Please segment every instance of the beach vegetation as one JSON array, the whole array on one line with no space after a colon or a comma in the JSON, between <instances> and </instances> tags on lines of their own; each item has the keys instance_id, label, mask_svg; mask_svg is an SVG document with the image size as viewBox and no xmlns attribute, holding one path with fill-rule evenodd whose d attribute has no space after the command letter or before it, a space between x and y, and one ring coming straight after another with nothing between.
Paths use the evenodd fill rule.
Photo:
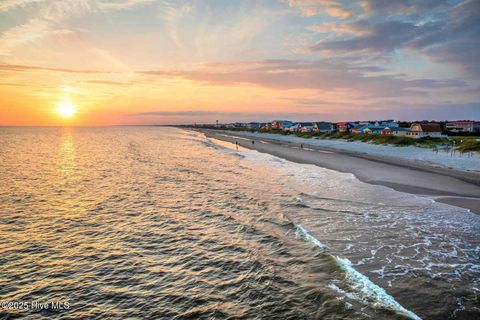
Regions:
<instances>
[{"instance_id":1,"label":"beach vegetation","mask_svg":"<svg viewBox=\"0 0 480 320\"><path fill-rule=\"evenodd\" d=\"M480 140L476 139L467 139L460 143L459 143L456 149L461 152L480 152Z\"/></svg>"},{"instance_id":2,"label":"beach vegetation","mask_svg":"<svg viewBox=\"0 0 480 320\"><path fill-rule=\"evenodd\" d=\"M322 133L314 135L319 139L341 139L349 141L357 141L376 144L384 145L388 144L389 145L397 146L401 147L406 146L414 146L419 147L430 148L434 147L438 145L450 145L452 142L445 138L439 139L415 139L408 137L403 136L383 135L364 134L342 133L334 132L336 133Z\"/></svg>"}]
</instances>

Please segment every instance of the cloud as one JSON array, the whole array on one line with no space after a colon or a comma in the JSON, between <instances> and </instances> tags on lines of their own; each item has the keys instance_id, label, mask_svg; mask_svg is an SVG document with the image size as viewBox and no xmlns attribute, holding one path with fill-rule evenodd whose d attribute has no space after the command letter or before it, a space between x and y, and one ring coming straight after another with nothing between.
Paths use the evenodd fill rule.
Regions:
<instances>
[{"instance_id":1,"label":"cloud","mask_svg":"<svg viewBox=\"0 0 480 320\"><path fill-rule=\"evenodd\" d=\"M275 89L303 89L307 88L327 91L332 90L349 90L363 95L380 97L393 96L419 96L426 95L426 90L445 88L455 88L467 86L463 80L406 79L395 75L373 75L368 73L382 71L379 67L358 66L342 59L330 59L328 60L307 61L299 60L271 60L243 63L211 66L207 65L194 70L176 71L153 70L141 71L144 75L152 75L166 77L179 77L208 84L221 85L252 84Z\"/></svg>"},{"instance_id":2,"label":"cloud","mask_svg":"<svg viewBox=\"0 0 480 320\"><path fill-rule=\"evenodd\" d=\"M133 113L130 115L135 116L179 116L177 115L186 116L195 116L216 115L224 114L233 115L237 115L242 113L234 112L230 112L208 111L198 111L193 110L195 111L161 111L141 112Z\"/></svg>"},{"instance_id":3,"label":"cloud","mask_svg":"<svg viewBox=\"0 0 480 320\"><path fill-rule=\"evenodd\" d=\"M368 0L361 3L365 11L364 15L348 21L341 21L327 22L320 25L308 27L310 30L325 33L333 32L336 37L327 37L310 46L309 51L314 52L320 52L332 55L342 54L362 58L369 54L373 54L385 58L399 50L407 50L425 56L435 62L457 65L468 74L478 79L480 68L478 61L480 54L480 1L474 0L466 0L456 5L449 4L445 1L415 1L411 0L387 1Z\"/></svg>"},{"instance_id":4,"label":"cloud","mask_svg":"<svg viewBox=\"0 0 480 320\"><path fill-rule=\"evenodd\" d=\"M321 106L342 105L347 105L348 103L349 102L335 101L312 98L282 98L283 100L292 101L297 105L307 106L310 107L310 106L315 107Z\"/></svg>"},{"instance_id":5,"label":"cloud","mask_svg":"<svg viewBox=\"0 0 480 320\"><path fill-rule=\"evenodd\" d=\"M457 103L453 102L431 103L411 103L409 104L397 102L392 104L387 103L372 105L372 109L376 109L376 115L380 113L385 116L397 119L414 121L415 120L424 119L441 121L444 120L452 120L467 119L480 120L480 102L474 103ZM375 113L369 113L368 108L364 108L365 116L370 117L374 117Z\"/></svg>"},{"instance_id":6,"label":"cloud","mask_svg":"<svg viewBox=\"0 0 480 320\"><path fill-rule=\"evenodd\" d=\"M32 4L36 3L45 2L49 0L3 0L0 4L0 13L5 12L18 7L22 7L24 8Z\"/></svg>"},{"instance_id":7,"label":"cloud","mask_svg":"<svg viewBox=\"0 0 480 320\"><path fill-rule=\"evenodd\" d=\"M329 22L325 22L320 25L309 26L308 29L315 32L329 33L332 32L338 35L353 34L351 35L363 36L371 33L371 29L369 26L359 23L349 23Z\"/></svg>"},{"instance_id":8,"label":"cloud","mask_svg":"<svg viewBox=\"0 0 480 320\"><path fill-rule=\"evenodd\" d=\"M132 113L128 115L128 117L138 119L142 121L149 121L152 123L163 120L166 123L172 123L172 120L177 123L191 123L203 121L204 122L215 122L215 120L219 120L221 122L256 121L266 122L276 119L291 119L297 121L303 121L323 119L327 117L332 117L332 115L328 113L317 112L313 113L287 112L271 112L267 113L257 112L240 112L218 111L194 110L190 111L157 111Z\"/></svg>"},{"instance_id":9,"label":"cloud","mask_svg":"<svg viewBox=\"0 0 480 320\"><path fill-rule=\"evenodd\" d=\"M432 11L438 8L443 9L448 7L448 1L444 0L397 0L393 1L377 0L363 0L359 2L361 7L363 10L365 15L402 16L409 16L424 12L426 10Z\"/></svg>"},{"instance_id":10,"label":"cloud","mask_svg":"<svg viewBox=\"0 0 480 320\"><path fill-rule=\"evenodd\" d=\"M20 65L0 64L0 71L16 71L20 72L37 71L48 71L68 73L92 74L111 73L111 72L102 71L94 70L81 70L62 68L53 68L37 66Z\"/></svg>"},{"instance_id":11,"label":"cloud","mask_svg":"<svg viewBox=\"0 0 480 320\"><path fill-rule=\"evenodd\" d=\"M333 17L344 18L350 17L353 14L338 1L334 0L288 0L287 2L290 7L294 7L299 9L302 15L309 17L314 16L321 14L325 14L329 15Z\"/></svg>"},{"instance_id":12,"label":"cloud","mask_svg":"<svg viewBox=\"0 0 480 320\"><path fill-rule=\"evenodd\" d=\"M327 14L328 14L333 17L337 17L342 18L344 19L349 17L352 15L350 11L339 5L330 5L332 6L327 6L325 10Z\"/></svg>"},{"instance_id":13,"label":"cloud","mask_svg":"<svg viewBox=\"0 0 480 320\"><path fill-rule=\"evenodd\" d=\"M75 1L80 2L86 3L87 1L91 6L102 9L115 9L117 10L129 8L154 2L156 0L90 0L86 1L80 0ZM28 8L31 4L42 3L52 5L59 5L55 2L68 2L68 0L8 0L3 0L0 4L0 13L8 11L12 9L19 8Z\"/></svg>"},{"instance_id":14,"label":"cloud","mask_svg":"<svg viewBox=\"0 0 480 320\"><path fill-rule=\"evenodd\" d=\"M17 87L25 87L28 85L19 83L5 82L0 82L0 86Z\"/></svg>"},{"instance_id":15,"label":"cloud","mask_svg":"<svg viewBox=\"0 0 480 320\"><path fill-rule=\"evenodd\" d=\"M84 82L95 84L106 85L114 85L114 86L118 85L123 86L128 85L132 85L132 83L130 82L113 81L107 80L88 80Z\"/></svg>"},{"instance_id":16,"label":"cloud","mask_svg":"<svg viewBox=\"0 0 480 320\"><path fill-rule=\"evenodd\" d=\"M459 65L465 71L479 79L480 69L479 61L480 53L480 1L472 0L462 2L449 11L448 18L441 27L410 44L410 48L417 50L421 53L426 55L436 62Z\"/></svg>"},{"instance_id":17,"label":"cloud","mask_svg":"<svg viewBox=\"0 0 480 320\"><path fill-rule=\"evenodd\" d=\"M19 7L25 8L30 4L38 3L42 5L32 17L24 23L13 27L3 32L0 36L0 55L9 56L14 54L14 50L22 45L26 44L39 42L44 38L62 32L74 32L62 27L62 23L71 18L102 10L118 10L131 8L135 6L143 5L154 2L151 0L111 0L113 1L99 0L8 0L5 2L0 3L0 13Z\"/></svg>"},{"instance_id":18,"label":"cloud","mask_svg":"<svg viewBox=\"0 0 480 320\"><path fill-rule=\"evenodd\" d=\"M102 1L97 1L97 4L98 8L103 9L113 9L118 10L132 8L132 7L144 5L153 3L156 0L116 0L110 1L100 0Z\"/></svg>"},{"instance_id":19,"label":"cloud","mask_svg":"<svg viewBox=\"0 0 480 320\"><path fill-rule=\"evenodd\" d=\"M415 25L409 22L395 21L390 21L379 23L371 24L367 21L362 21L344 26L344 30L349 30L349 33L357 36L352 38L327 40L322 41L311 47L311 50L316 51L324 50L337 52L368 51L372 51L378 53L390 53L396 49L404 47L413 41L418 40L433 32L438 28L438 24L428 24L420 26Z\"/></svg>"},{"instance_id":20,"label":"cloud","mask_svg":"<svg viewBox=\"0 0 480 320\"><path fill-rule=\"evenodd\" d=\"M290 60L286 59L236 62L238 63L215 63L196 65L186 69L172 69L132 70L127 72L101 71L83 69L49 68L38 66L12 65L0 65L0 71L20 72L37 71L109 76L98 79L86 79L91 83L114 85L123 85L132 81L136 83L154 83L159 80L180 78L194 82L198 85L211 86L229 86L252 85L277 90L311 89L325 92L348 91L350 96L366 98L427 96L437 91L468 89L468 83L460 79L449 79L443 80L424 78L411 79L402 75L386 74L386 69L373 65L356 64L354 60L335 58L337 59L305 60Z\"/></svg>"},{"instance_id":21,"label":"cloud","mask_svg":"<svg viewBox=\"0 0 480 320\"><path fill-rule=\"evenodd\" d=\"M378 119L383 117L410 121L422 119L439 120L472 119L480 120L480 103L458 103L446 102L435 104L423 103L413 103L409 104L392 101L391 102L375 103L368 103L360 107L349 104L341 105L336 106L335 113L327 112L273 112L269 113L216 111L200 110L176 111L157 111L132 113L127 116L144 122L141 123L155 123L159 122L168 123L195 123L193 122L214 123L217 119L221 122L252 121L271 121L275 119L287 119L295 121L334 121L368 119Z\"/></svg>"},{"instance_id":22,"label":"cloud","mask_svg":"<svg viewBox=\"0 0 480 320\"><path fill-rule=\"evenodd\" d=\"M15 49L24 44L33 43L40 40L45 37L53 34L65 28L59 27L60 22L81 12L92 10L92 2L88 0L65 0L63 1L44 1L45 6L41 7L37 14L23 24L18 25L7 30L0 35L0 55L8 56L13 54ZM22 5L19 1L15 4L18 6Z\"/></svg>"}]
</instances>

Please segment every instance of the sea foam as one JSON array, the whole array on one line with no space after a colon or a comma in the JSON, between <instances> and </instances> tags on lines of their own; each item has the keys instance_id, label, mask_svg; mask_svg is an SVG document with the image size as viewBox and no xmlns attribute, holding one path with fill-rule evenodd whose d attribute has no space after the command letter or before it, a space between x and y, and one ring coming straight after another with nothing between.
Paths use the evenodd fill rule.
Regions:
<instances>
[{"instance_id":1,"label":"sea foam","mask_svg":"<svg viewBox=\"0 0 480 320\"><path fill-rule=\"evenodd\" d=\"M366 276L356 270L348 259L335 256L333 256L335 260L345 274L345 281L348 287L346 290L339 288L335 283L331 283L327 286L337 292L353 300L357 300L365 304L370 304L373 300L373 306L377 308L382 308L391 310L416 320L420 320L421 318L411 311L406 309L402 306L382 288L375 284ZM316 245L322 249L328 249L328 247L313 236L305 229L301 225L295 224L297 237L299 235L303 236L306 240Z\"/></svg>"}]
</instances>

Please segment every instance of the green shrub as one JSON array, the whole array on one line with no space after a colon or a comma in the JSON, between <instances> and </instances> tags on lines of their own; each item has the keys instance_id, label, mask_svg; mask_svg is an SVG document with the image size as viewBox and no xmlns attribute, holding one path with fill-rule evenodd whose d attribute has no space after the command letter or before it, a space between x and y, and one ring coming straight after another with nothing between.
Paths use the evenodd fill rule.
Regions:
<instances>
[{"instance_id":1,"label":"green shrub","mask_svg":"<svg viewBox=\"0 0 480 320\"><path fill-rule=\"evenodd\" d=\"M415 139L408 137L404 137L405 136L401 137L396 137L397 139L393 142L391 143L397 146L406 146L415 145L416 142Z\"/></svg>"},{"instance_id":2,"label":"green shrub","mask_svg":"<svg viewBox=\"0 0 480 320\"><path fill-rule=\"evenodd\" d=\"M463 142L458 145L457 145L456 149L460 151L461 152L480 152L480 141L475 140L471 139L467 139L469 140L464 140Z\"/></svg>"}]
</instances>

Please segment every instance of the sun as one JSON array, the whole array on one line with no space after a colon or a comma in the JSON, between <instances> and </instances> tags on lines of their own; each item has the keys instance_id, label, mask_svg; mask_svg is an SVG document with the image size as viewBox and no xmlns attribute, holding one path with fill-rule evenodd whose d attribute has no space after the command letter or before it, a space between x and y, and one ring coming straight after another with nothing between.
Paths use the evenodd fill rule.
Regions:
<instances>
[{"instance_id":1,"label":"sun","mask_svg":"<svg viewBox=\"0 0 480 320\"><path fill-rule=\"evenodd\" d=\"M59 103L56 110L59 115L65 118L71 118L76 112L76 106L70 102L66 101L63 101Z\"/></svg>"}]
</instances>

